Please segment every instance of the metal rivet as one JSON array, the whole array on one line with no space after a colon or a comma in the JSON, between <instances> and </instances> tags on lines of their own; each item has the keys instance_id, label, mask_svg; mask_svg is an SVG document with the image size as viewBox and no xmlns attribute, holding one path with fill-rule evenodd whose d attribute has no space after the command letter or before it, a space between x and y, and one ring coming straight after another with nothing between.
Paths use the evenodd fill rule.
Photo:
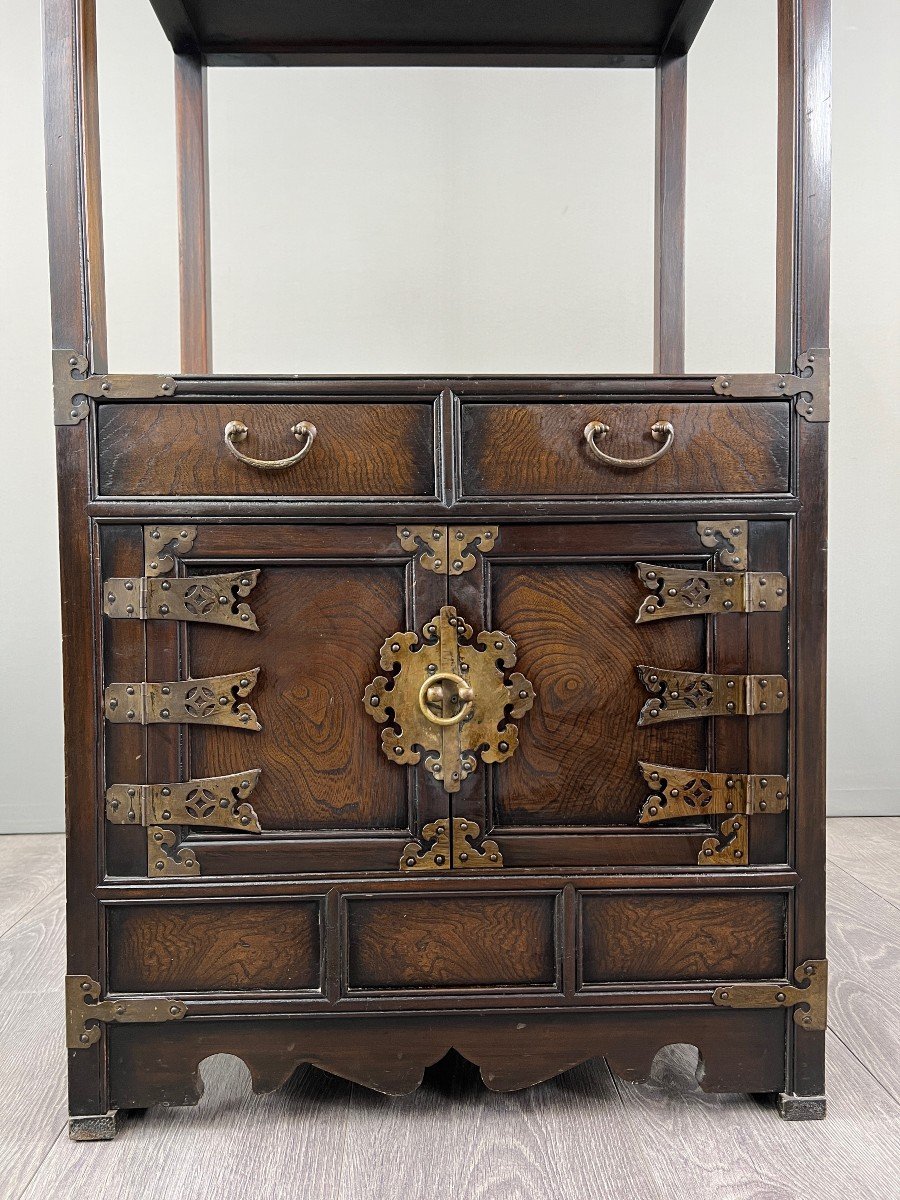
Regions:
<instances>
[{"instance_id":1,"label":"metal rivet","mask_svg":"<svg viewBox=\"0 0 900 1200\"><path fill-rule=\"evenodd\" d=\"M465 831L468 829L468 825L467 821L461 821L460 824L460 829L461 831Z\"/></svg>"},{"instance_id":2,"label":"metal rivet","mask_svg":"<svg viewBox=\"0 0 900 1200\"><path fill-rule=\"evenodd\" d=\"M712 848L708 848L704 850L704 854L707 856L712 856L713 852Z\"/></svg>"},{"instance_id":3,"label":"metal rivet","mask_svg":"<svg viewBox=\"0 0 900 1200\"><path fill-rule=\"evenodd\" d=\"M171 1015L176 1016L181 1013L181 1009L180 1005L172 1004L169 1009Z\"/></svg>"},{"instance_id":4,"label":"metal rivet","mask_svg":"<svg viewBox=\"0 0 900 1200\"><path fill-rule=\"evenodd\" d=\"M653 781L658 781L660 777L658 772L652 772L649 778Z\"/></svg>"},{"instance_id":5,"label":"metal rivet","mask_svg":"<svg viewBox=\"0 0 900 1200\"><path fill-rule=\"evenodd\" d=\"M760 811L766 811L767 807L767 801L763 800L759 802L759 807Z\"/></svg>"},{"instance_id":6,"label":"metal rivet","mask_svg":"<svg viewBox=\"0 0 900 1200\"><path fill-rule=\"evenodd\" d=\"M764 711L768 708L767 702L764 701L760 702L759 707L760 711Z\"/></svg>"},{"instance_id":7,"label":"metal rivet","mask_svg":"<svg viewBox=\"0 0 900 1200\"><path fill-rule=\"evenodd\" d=\"M218 805L222 808L227 808L229 805L229 801L225 798L221 798Z\"/></svg>"},{"instance_id":8,"label":"metal rivet","mask_svg":"<svg viewBox=\"0 0 900 1200\"><path fill-rule=\"evenodd\" d=\"M649 714L651 718L655 718L659 716L659 709L651 709Z\"/></svg>"},{"instance_id":9,"label":"metal rivet","mask_svg":"<svg viewBox=\"0 0 900 1200\"><path fill-rule=\"evenodd\" d=\"M415 861L416 861L414 857L408 857L406 860L406 865L411 867L415 865Z\"/></svg>"},{"instance_id":10,"label":"metal rivet","mask_svg":"<svg viewBox=\"0 0 900 1200\"><path fill-rule=\"evenodd\" d=\"M732 830L736 832L740 830L741 827L740 822L736 821L732 823Z\"/></svg>"},{"instance_id":11,"label":"metal rivet","mask_svg":"<svg viewBox=\"0 0 900 1200\"><path fill-rule=\"evenodd\" d=\"M167 591L171 589L171 582L164 580L161 584L161 589Z\"/></svg>"},{"instance_id":12,"label":"metal rivet","mask_svg":"<svg viewBox=\"0 0 900 1200\"><path fill-rule=\"evenodd\" d=\"M127 710L126 715L127 719L132 720L135 716L134 710Z\"/></svg>"},{"instance_id":13,"label":"metal rivet","mask_svg":"<svg viewBox=\"0 0 900 1200\"><path fill-rule=\"evenodd\" d=\"M454 560L453 565L454 570L460 570L463 564L461 560Z\"/></svg>"},{"instance_id":14,"label":"metal rivet","mask_svg":"<svg viewBox=\"0 0 900 1200\"><path fill-rule=\"evenodd\" d=\"M740 535L742 531L740 527L736 526L731 529L731 534L736 537Z\"/></svg>"},{"instance_id":15,"label":"metal rivet","mask_svg":"<svg viewBox=\"0 0 900 1200\"><path fill-rule=\"evenodd\" d=\"M241 723L245 723L245 724L249 722L249 714L241 714L240 719Z\"/></svg>"},{"instance_id":16,"label":"metal rivet","mask_svg":"<svg viewBox=\"0 0 900 1200\"><path fill-rule=\"evenodd\" d=\"M155 866L157 870L162 871L164 868L164 862L160 860L156 862Z\"/></svg>"},{"instance_id":17,"label":"metal rivet","mask_svg":"<svg viewBox=\"0 0 900 1200\"><path fill-rule=\"evenodd\" d=\"M249 817L243 815L240 819L241 824L246 826L249 822Z\"/></svg>"},{"instance_id":18,"label":"metal rivet","mask_svg":"<svg viewBox=\"0 0 900 1200\"><path fill-rule=\"evenodd\" d=\"M171 812L165 809L162 814L162 818L165 820L171 820Z\"/></svg>"},{"instance_id":19,"label":"metal rivet","mask_svg":"<svg viewBox=\"0 0 900 1200\"><path fill-rule=\"evenodd\" d=\"M185 862L185 866L190 867L194 866L194 860L192 859L186 859Z\"/></svg>"},{"instance_id":20,"label":"metal rivet","mask_svg":"<svg viewBox=\"0 0 900 1200\"><path fill-rule=\"evenodd\" d=\"M520 690L518 694L520 699L521 697L522 699L527 698L528 694L529 693L525 690Z\"/></svg>"},{"instance_id":21,"label":"metal rivet","mask_svg":"<svg viewBox=\"0 0 900 1200\"><path fill-rule=\"evenodd\" d=\"M776 799L780 800L784 798L784 792L780 791L776 791Z\"/></svg>"},{"instance_id":22,"label":"metal rivet","mask_svg":"<svg viewBox=\"0 0 900 1200\"><path fill-rule=\"evenodd\" d=\"M727 811L733 811L734 806L732 801L727 801L725 806Z\"/></svg>"},{"instance_id":23,"label":"metal rivet","mask_svg":"<svg viewBox=\"0 0 900 1200\"><path fill-rule=\"evenodd\" d=\"M460 861L468 861L468 852L460 852L459 857Z\"/></svg>"},{"instance_id":24,"label":"metal rivet","mask_svg":"<svg viewBox=\"0 0 900 1200\"><path fill-rule=\"evenodd\" d=\"M735 859L741 859L743 856L743 851L737 848L734 852Z\"/></svg>"},{"instance_id":25,"label":"metal rivet","mask_svg":"<svg viewBox=\"0 0 900 1200\"><path fill-rule=\"evenodd\" d=\"M455 535L456 540L460 541L464 541L464 533L460 530L458 530Z\"/></svg>"},{"instance_id":26,"label":"metal rivet","mask_svg":"<svg viewBox=\"0 0 900 1200\"><path fill-rule=\"evenodd\" d=\"M117 708L118 704L117 699L113 698L109 701L109 708L113 709Z\"/></svg>"},{"instance_id":27,"label":"metal rivet","mask_svg":"<svg viewBox=\"0 0 900 1200\"><path fill-rule=\"evenodd\" d=\"M407 539L410 535L410 530L408 529L402 529L401 532L401 536Z\"/></svg>"},{"instance_id":28,"label":"metal rivet","mask_svg":"<svg viewBox=\"0 0 900 1200\"><path fill-rule=\"evenodd\" d=\"M395 754L399 755L403 753L403 747L399 745L398 745L394 747L394 750Z\"/></svg>"},{"instance_id":29,"label":"metal rivet","mask_svg":"<svg viewBox=\"0 0 900 1200\"><path fill-rule=\"evenodd\" d=\"M442 560L438 558L434 558L434 565L437 569L438 568L442 566Z\"/></svg>"},{"instance_id":30,"label":"metal rivet","mask_svg":"<svg viewBox=\"0 0 900 1200\"><path fill-rule=\"evenodd\" d=\"M675 699L679 698L679 693L677 690L673 690L670 694L671 698Z\"/></svg>"},{"instance_id":31,"label":"metal rivet","mask_svg":"<svg viewBox=\"0 0 900 1200\"><path fill-rule=\"evenodd\" d=\"M732 689L736 686L733 680L728 680L726 686Z\"/></svg>"},{"instance_id":32,"label":"metal rivet","mask_svg":"<svg viewBox=\"0 0 900 1200\"><path fill-rule=\"evenodd\" d=\"M677 797L680 793L679 794L679 789L675 788L671 788L673 789L670 789L670 793L673 798Z\"/></svg>"},{"instance_id":33,"label":"metal rivet","mask_svg":"<svg viewBox=\"0 0 900 1200\"><path fill-rule=\"evenodd\" d=\"M171 793L171 789L167 787L163 787L161 790L163 796L169 796Z\"/></svg>"},{"instance_id":34,"label":"metal rivet","mask_svg":"<svg viewBox=\"0 0 900 1200\"><path fill-rule=\"evenodd\" d=\"M239 682L239 686L242 688L247 688L249 685L249 680L243 677Z\"/></svg>"},{"instance_id":35,"label":"metal rivet","mask_svg":"<svg viewBox=\"0 0 900 1200\"><path fill-rule=\"evenodd\" d=\"M495 641L494 646L496 650L502 650L504 645L503 642L499 641Z\"/></svg>"},{"instance_id":36,"label":"metal rivet","mask_svg":"<svg viewBox=\"0 0 900 1200\"><path fill-rule=\"evenodd\" d=\"M228 697L223 696L219 698L219 704L222 706L226 706L229 702Z\"/></svg>"},{"instance_id":37,"label":"metal rivet","mask_svg":"<svg viewBox=\"0 0 900 1200\"><path fill-rule=\"evenodd\" d=\"M733 602L726 600L723 604L723 609L730 610L733 606Z\"/></svg>"},{"instance_id":38,"label":"metal rivet","mask_svg":"<svg viewBox=\"0 0 900 1200\"><path fill-rule=\"evenodd\" d=\"M652 572L647 572L646 577L648 579L652 579L650 580L657 578L656 573L651 571Z\"/></svg>"},{"instance_id":39,"label":"metal rivet","mask_svg":"<svg viewBox=\"0 0 900 1200\"><path fill-rule=\"evenodd\" d=\"M373 706L378 706L380 703L380 699L376 694L370 698L370 704Z\"/></svg>"},{"instance_id":40,"label":"metal rivet","mask_svg":"<svg viewBox=\"0 0 900 1200\"><path fill-rule=\"evenodd\" d=\"M740 564L741 560L739 555L734 555L732 558L732 562L736 565Z\"/></svg>"},{"instance_id":41,"label":"metal rivet","mask_svg":"<svg viewBox=\"0 0 900 1200\"><path fill-rule=\"evenodd\" d=\"M768 781L765 777L760 780L760 784L761 788L766 788L768 785Z\"/></svg>"},{"instance_id":42,"label":"metal rivet","mask_svg":"<svg viewBox=\"0 0 900 1200\"><path fill-rule=\"evenodd\" d=\"M400 649L400 645L397 643L392 643L390 648L392 652L397 653Z\"/></svg>"},{"instance_id":43,"label":"metal rivet","mask_svg":"<svg viewBox=\"0 0 900 1200\"><path fill-rule=\"evenodd\" d=\"M126 605L126 612L129 614L133 614L135 610L134 611L134 606L130 605Z\"/></svg>"},{"instance_id":44,"label":"metal rivet","mask_svg":"<svg viewBox=\"0 0 900 1200\"><path fill-rule=\"evenodd\" d=\"M163 686L161 690L163 695L167 696L171 694L171 689L167 686Z\"/></svg>"},{"instance_id":45,"label":"metal rivet","mask_svg":"<svg viewBox=\"0 0 900 1200\"><path fill-rule=\"evenodd\" d=\"M655 606L653 605L648 605L646 609L647 613L652 613L656 611Z\"/></svg>"},{"instance_id":46,"label":"metal rivet","mask_svg":"<svg viewBox=\"0 0 900 1200\"><path fill-rule=\"evenodd\" d=\"M735 703L730 701L726 703L726 709L733 712L735 709Z\"/></svg>"},{"instance_id":47,"label":"metal rivet","mask_svg":"<svg viewBox=\"0 0 900 1200\"><path fill-rule=\"evenodd\" d=\"M164 604L160 606L160 612L164 615L169 613L169 606Z\"/></svg>"},{"instance_id":48,"label":"metal rivet","mask_svg":"<svg viewBox=\"0 0 900 1200\"><path fill-rule=\"evenodd\" d=\"M436 855L434 860L436 865L442 865L444 862L444 856L440 855Z\"/></svg>"},{"instance_id":49,"label":"metal rivet","mask_svg":"<svg viewBox=\"0 0 900 1200\"><path fill-rule=\"evenodd\" d=\"M776 695L778 699L783 699L785 694L784 691L777 691Z\"/></svg>"},{"instance_id":50,"label":"metal rivet","mask_svg":"<svg viewBox=\"0 0 900 1200\"><path fill-rule=\"evenodd\" d=\"M651 816L655 816L658 812L658 808L655 806L651 806L648 811Z\"/></svg>"},{"instance_id":51,"label":"metal rivet","mask_svg":"<svg viewBox=\"0 0 900 1200\"><path fill-rule=\"evenodd\" d=\"M132 580L126 580L124 584L125 590L133 590L134 585Z\"/></svg>"},{"instance_id":52,"label":"metal rivet","mask_svg":"<svg viewBox=\"0 0 900 1200\"><path fill-rule=\"evenodd\" d=\"M648 676L648 681L655 684L658 680L658 675L652 674Z\"/></svg>"},{"instance_id":53,"label":"metal rivet","mask_svg":"<svg viewBox=\"0 0 900 1200\"><path fill-rule=\"evenodd\" d=\"M134 788L129 788L128 791L128 795L133 798L136 794L136 792Z\"/></svg>"},{"instance_id":54,"label":"metal rivet","mask_svg":"<svg viewBox=\"0 0 900 1200\"><path fill-rule=\"evenodd\" d=\"M129 695L134 695L135 691L134 687L130 686L126 687L126 694Z\"/></svg>"},{"instance_id":55,"label":"metal rivet","mask_svg":"<svg viewBox=\"0 0 900 1200\"><path fill-rule=\"evenodd\" d=\"M433 540L437 540L437 541L441 540L441 531L436 528L432 530L432 536Z\"/></svg>"},{"instance_id":56,"label":"metal rivet","mask_svg":"<svg viewBox=\"0 0 900 1200\"><path fill-rule=\"evenodd\" d=\"M776 995L776 999L779 1003L783 1003L786 999L786 996L784 992L778 992Z\"/></svg>"},{"instance_id":57,"label":"metal rivet","mask_svg":"<svg viewBox=\"0 0 900 1200\"><path fill-rule=\"evenodd\" d=\"M726 990L722 990L719 994L721 999L727 1000L729 996L729 992ZM708 853L712 853L709 850Z\"/></svg>"},{"instance_id":58,"label":"metal rivet","mask_svg":"<svg viewBox=\"0 0 900 1200\"><path fill-rule=\"evenodd\" d=\"M489 857L491 862L497 862L498 860L498 856L496 853L492 853Z\"/></svg>"},{"instance_id":59,"label":"metal rivet","mask_svg":"<svg viewBox=\"0 0 900 1200\"><path fill-rule=\"evenodd\" d=\"M776 588L776 596L780 596L784 595L784 588Z\"/></svg>"},{"instance_id":60,"label":"metal rivet","mask_svg":"<svg viewBox=\"0 0 900 1200\"><path fill-rule=\"evenodd\" d=\"M220 595L218 598L219 605L226 605L228 602L228 597L224 595Z\"/></svg>"},{"instance_id":61,"label":"metal rivet","mask_svg":"<svg viewBox=\"0 0 900 1200\"><path fill-rule=\"evenodd\" d=\"M246 613L242 613L240 619L245 622L249 621L249 615Z\"/></svg>"},{"instance_id":62,"label":"metal rivet","mask_svg":"<svg viewBox=\"0 0 900 1200\"><path fill-rule=\"evenodd\" d=\"M767 603L766 601L761 599L758 603L759 603L759 607L762 609L767 607Z\"/></svg>"},{"instance_id":63,"label":"metal rivet","mask_svg":"<svg viewBox=\"0 0 900 1200\"><path fill-rule=\"evenodd\" d=\"M730 577L726 577L724 581L726 585L731 586L734 582L734 578L729 576Z\"/></svg>"},{"instance_id":64,"label":"metal rivet","mask_svg":"<svg viewBox=\"0 0 900 1200\"><path fill-rule=\"evenodd\" d=\"M249 587L251 584L251 580L247 577L243 577L240 581L241 586L245 587Z\"/></svg>"},{"instance_id":65,"label":"metal rivet","mask_svg":"<svg viewBox=\"0 0 900 1200\"><path fill-rule=\"evenodd\" d=\"M452 779L455 781L459 780L459 772L453 772L452 775Z\"/></svg>"},{"instance_id":66,"label":"metal rivet","mask_svg":"<svg viewBox=\"0 0 900 1200\"><path fill-rule=\"evenodd\" d=\"M170 715L169 709L162 709L160 714L162 719L168 719Z\"/></svg>"},{"instance_id":67,"label":"metal rivet","mask_svg":"<svg viewBox=\"0 0 900 1200\"><path fill-rule=\"evenodd\" d=\"M499 750L502 752L506 752L509 748L509 743L505 741L501 741L499 744Z\"/></svg>"},{"instance_id":68,"label":"metal rivet","mask_svg":"<svg viewBox=\"0 0 900 1200\"><path fill-rule=\"evenodd\" d=\"M726 787L728 788L732 788L735 786L734 781L733 779L729 778L726 781Z\"/></svg>"},{"instance_id":69,"label":"metal rivet","mask_svg":"<svg viewBox=\"0 0 900 1200\"><path fill-rule=\"evenodd\" d=\"M713 531L712 528L706 528L704 531L704 535L705 537L709 537L713 535Z\"/></svg>"},{"instance_id":70,"label":"metal rivet","mask_svg":"<svg viewBox=\"0 0 900 1200\"><path fill-rule=\"evenodd\" d=\"M110 604L115 603L116 598L113 593L108 593L107 599Z\"/></svg>"}]
</instances>

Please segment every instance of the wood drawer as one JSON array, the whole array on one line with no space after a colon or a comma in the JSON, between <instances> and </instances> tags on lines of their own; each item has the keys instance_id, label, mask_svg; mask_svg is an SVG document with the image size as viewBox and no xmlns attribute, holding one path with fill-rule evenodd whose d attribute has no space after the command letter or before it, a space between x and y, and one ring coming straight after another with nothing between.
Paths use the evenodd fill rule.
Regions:
<instances>
[{"instance_id":1,"label":"wood drawer","mask_svg":"<svg viewBox=\"0 0 900 1200\"><path fill-rule=\"evenodd\" d=\"M104 404L98 410L98 493L103 496L279 496L321 498L434 498L436 486L435 401L411 400L274 403L236 400L222 403ZM249 429L248 437L237 447L245 455L262 460L277 460L296 454L301 447L290 431L301 420L316 426L316 438L306 457L292 466L277 470L259 469L237 460L225 444L224 431L229 421L242 421Z\"/></svg>"},{"instance_id":2,"label":"wood drawer","mask_svg":"<svg viewBox=\"0 0 900 1200\"><path fill-rule=\"evenodd\" d=\"M737 494L782 493L789 490L791 407L787 401L745 403L723 402L543 403L466 399L461 406L462 453L461 494L463 499L530 497L588 497L600 494ZM655 453L662 446L651 438L651 427L658 422L670 422L675 434L670 448L650 465L636 468L610 466L595 456L586 442L585 427L596 420L609 426L609 434L596 444L605 454L630 461Z\"/></svg>"}]
</instances>

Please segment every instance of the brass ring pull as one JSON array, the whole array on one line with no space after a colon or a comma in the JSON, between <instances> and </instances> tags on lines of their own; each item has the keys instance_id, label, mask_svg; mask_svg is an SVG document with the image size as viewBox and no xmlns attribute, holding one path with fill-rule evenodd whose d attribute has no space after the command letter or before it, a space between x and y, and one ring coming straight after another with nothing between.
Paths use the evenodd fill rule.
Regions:
<instances>
[{"instance_id":1,"label":"brass ring pull","mask_svg":"<svg viewBox=\"0 0 900 1200\"><path fill-rule=\"evenodd\" d=\"M448 726L456 724L463 720L468 714L474 700L474 692L465 680L456 674L449 672L437 672L427 677L420 688L418 698L419 706L424 716L432 723L443 726ZM427 701L429 691L441 681L451 682L456 686L460 700L464 701L462 708L454 717L437 717L428 707Z\"/></svg>"},{"instance_id":2,"label":"brass ring pull","mask_svg":"<svg viewBox=\"0 0 900 1200\"><path fill-rule=\"evenodd\" d=\"M260 460L245 455L237 449L235 443L247 440L248 428L243 422L234 420L226 424L224 432L225 443L230 453L243 463L261 470L279 470L287 468L301 461L308 454L318 433L315 425L307 421L300 421L291 427L291 431L298 440L305 439L305 443L294 456L276 460Z\"/></svg>"},{"instance_id":3,"label":"brass ring pull","mask_svg":"<svg viewBox=\"0 0 900 1200\"><path fill-rule=\"evenodd\" d=\"M665 443L655 452L646 456L629 460L622 459L606 454L597 446L597 439L606 437L610 431L610 426L598 421L592 421L585 427L584 436L589 448L598 459L607 465L620 468L633 469L645 467L659 460L673 445L675 434L673 426L670 422L657 421L651 428L651 435L655 441Z\"/></svg>"}]
</instances>

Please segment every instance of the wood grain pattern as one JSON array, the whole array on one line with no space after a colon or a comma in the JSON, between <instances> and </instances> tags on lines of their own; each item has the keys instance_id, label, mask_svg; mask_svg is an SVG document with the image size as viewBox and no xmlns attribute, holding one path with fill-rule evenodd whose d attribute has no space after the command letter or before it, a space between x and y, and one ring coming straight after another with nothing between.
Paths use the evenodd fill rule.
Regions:
<instances>
[{"instance_id":1,"label":"wood grain pattern","mask_svg":"<svg viewBox=\"0 0 900 1200\"><path fill-rule=\"evenodd\" d=\"M465 497L633 495L642 494L764 493L788 491L791 409L787 402L742 404L658 403L609 404L599 399L596 403L561 404L465 402L462 406L462 493ZM622 469L606 466L592 454L584 439L585 425L594 420L608 424L611 431L601 444L604 453L627 459L642 457L660 448L649 436L653 423L671 421L676 434L672 449L654 464L640 469Z\"/></svg>"},{"instance_id":2,"label":"wood grain pattern","mask_svg":"<svg viewBox=\"0 0 900 1200\"><path fill-rule=\"evenodd\" d=\"M179 247L179 272L181 372L204 374L212 372L211 279L206 65L199 55L176 55L174 61Z\"/></svg>"},{"instance_id":3,"label":"wood grain pattern","mask_svg":"<svg viewBox=\"0 0 900 1200\"><path fill-rule=\"evenodd\" d=\"M330 403L274 404L243 400L217 404L111 404L101 406L98 413L98 483L100 495L169 496L213 495L232 496L381 497L427 497L435 495L433 403ZM317 437L306 458L286 470L259 470L239 462L224 444L223 428L232 420L244 421L250 433L239 449L253 458L276 460L295 454L301 446L289 431L300 420L310 421L317 427Z\"/></svg>"},{"instance_id":4,"label":"wood grain pattern","mask_svg":"<svg viewBox=\"0 0 900 1200\"><path fill-rule=\"evenodd\" d=\"M63 882L64 864L64 847L58 835L8 835L0 837L0 935L9 929Z\"/></svg>"},{"instance_id":5,"label":"wood grain pattern","mask_svg":"<svg viewBox=\"0 0 900 1200\"><path fill-rule=\"evenodd\" d=\"M841 818L828 821L827 836L827 859L895 907L900 909L900 874L896 865L900 857L900 822L895 818Z\"/></svg>"},{"instance_id":6,"label":"wood grain pattern","mask_svg":"<svg viewBox=\"0 0 900 1200\"><path fill-rule=\"evenodd\" d=\"M523 985L553 985L556 975L554 925L555 897L494 896L490 898L399 898L349 901L347 923L349 985L353 988L379 988Z\"/></svg>"},{"instance_id":7,"label":"wood grain pattern","mask_svg":"<svg viewBox=\"0 0 900 1200\"><path fill-rule=\"evenodd\" d=\"M0 977L4 996L11 997L26 993L34 994L43 991L55 993L60 990L66 970L65 935L65 899L64 886L61 881L53 890L43 894L32 909L15 924L0 935Z\"/></svg>"},{"instance_id":8,"label":"wood grain pattern","mask_svg":"<svg viewBox=\"0 0 900 1200\"><path fill-rule=\"evenodd\" d=\"M191 771L195 777L223 775L258 765L264 771L251 799L264 829L404 829L408 826L407 775L381 754L379 731L363 709L364 686L379 672L378 653L385 638L405 626L405 566L344 566L265 566L251 598L260 628L258 633L197 625L189 630L189 670L194 677L217 674L243 664L262 668L252 701L264 729L250 736L243 730L190 728Z\"/></svg>"},{"instance_id":9,"label":"wood grain pattern","mask_svg":"<svg viewBox=\"0 0 900 1200\"><path fill-rule=\"evenodd\" d=\"M705 754L703 721L638 728L635 721L647 696L635 673L635 663L705 670L705 623L701 617L637 627L633 618L644 596L631 563L555 564L495 564L491 569L492 621L514 639L518 650L517 668L533 683L537 698L533 710L519 724L519 750L495 775L495 819L499 825L553 825L634 824L646 791L636 765L639 760L672 763L702 763Z\"/></svg>"},{"instance_id":10,"label":"wood grain pattern","mask_svg":"<svg viewBox=\"0 0 900 1200\"><path fill-rule=\"evenodd\" d=\"M113 907L108 916L110 986L112 991L182 991L279 989L306 990L319 987L320 959L319 906L314 900L276 903L165 905L144 905Z\"/></svg>"},{"instance_id":11,"label":"wood grain pattern","mask_svg":"<svg viewBox=\"0 0 900 1200\"><path fill-rule=\"evenodd\" d=\"M677 981L785 977L785 896L777 894L706 895L681 892L677 896L658 894L625 895L581 893L581 971L585 983L668 980Z\"/></svg>"}]
</instances>

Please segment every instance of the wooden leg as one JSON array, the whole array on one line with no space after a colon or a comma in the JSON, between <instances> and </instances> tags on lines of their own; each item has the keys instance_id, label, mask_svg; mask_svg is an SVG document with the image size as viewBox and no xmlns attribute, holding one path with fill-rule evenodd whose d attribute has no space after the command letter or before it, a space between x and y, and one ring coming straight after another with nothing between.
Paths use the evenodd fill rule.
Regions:
<instances>
[{"instance_id":1,"label":"wooden leg","mask_svg":"<svg viewBox=\"0 0 900 1200\"><path fill-rule=\"evenodd\" d=\"M823 1120L826 1116L826 1099L825 1095L808 1096L780 1093L774 1097L779 1114L784 1121L806 1121Z\"/></svg>"},{"instance_id":2,"label":"wooden leg","mask_svg":"<svg viewBox=\"0 0 900 1200\"><path fill-rule=\"evenodd\" d=\"M83 1142L112 1140L115 1136L119 1126L119 1110L113 1109L103 1114L70 1116L68 1126L69 1138L74 1141Z\"/></svg>"}]
</instances>

